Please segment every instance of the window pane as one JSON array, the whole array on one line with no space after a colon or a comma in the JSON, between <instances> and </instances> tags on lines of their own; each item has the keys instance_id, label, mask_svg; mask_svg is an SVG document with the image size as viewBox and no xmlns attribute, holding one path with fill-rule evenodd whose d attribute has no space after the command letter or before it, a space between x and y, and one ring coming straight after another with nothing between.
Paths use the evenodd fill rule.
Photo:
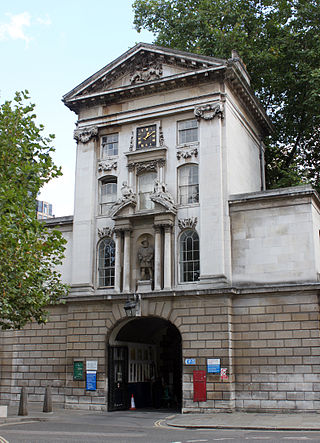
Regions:
<instances>
[{"instance_id":1,"label":"window pane","mask_svg":"<svg viewBox=\"0 0 320 443\"><path fill-rule=\"evenodd\" d=\"M154 208L154 204L151 200L150 198L150 194L154 191L154 184L157 177L157 173L153 172L148 172L150 173L146 173L139 176L138 181L139 208L142 209L152 209Z\"/></svg>"},{"instance_id":2,"label":"window pane","mask_svg":"<svg viewBox=\"0 0 320 443\"><path fill-rule=\"evenodd\" d=\"M180 122L178 122L178 142L179 144L188 143L196 141L198 141L198 124L197 120L193 119L192 120L188 120Z\"/></svg>"},{"instance_id":3,"label":"window pane","mask_svg":"<svg viewBox=\"0 0 320 443\"><path fill-rule=\"evenodd\" d=\"M115 266L115 244L112 239L108 238L109 239L104 239L100 242L98 254L98 266L99 282L99 286L114 286Z\"/></svg>"},{"instance_id":4,"label":"window pane","mask_svg":"<svg viewBox=\"0 0 320 443\"><path fill-rule=\"evenodd\" d=\"M199 280L200 271L199 250L199 239L198 234L192 230L188 230L183 232L180 238L180 278L182 282L191 282Z\"/></svg>"},{"instance_id":5,"label":"window pane","mask_svg":"<svg viewBox=\"0 0 320 443\"><path fill-rule=\"evenodd\" d=\"M179 204L183 205L186 204L199 203L199 197L198 174L198 165L187 165L179 168Z\"/></svg>"},{"instance_id":6,"label":"window pane","mask_svg":"<svg viewBox=\"0 0 320 443\"><path fill-rule=\"evenodd\" d=\"M118 155L118 134L109 134L111 135L104 136L101 138L102 152L102 157L104 158L108 156L117 155Z\"/></svg>"}]
</instances>

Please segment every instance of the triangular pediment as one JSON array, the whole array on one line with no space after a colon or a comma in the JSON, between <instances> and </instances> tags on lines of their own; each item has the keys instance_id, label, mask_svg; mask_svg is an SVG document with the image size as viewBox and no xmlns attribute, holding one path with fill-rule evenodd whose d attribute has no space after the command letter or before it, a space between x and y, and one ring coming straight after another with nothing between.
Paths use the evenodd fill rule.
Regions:
<instances>
[{"instance_id":1,"label":"triangular pediment","mask_svg":"<svg viewBox=\"0 0 320 443\"><path fill-rule=\"evenodd\" d=\"M156 46L143 43L139 43L115 60L90 77L63 97L65 104L77 99L85 99L95 95L109 91L117 91L138 85L149 84L155 82L168 80L184 74L195 72L214 67L225 66L226 60L218 59Z\"/></svg>"}]
</instances>

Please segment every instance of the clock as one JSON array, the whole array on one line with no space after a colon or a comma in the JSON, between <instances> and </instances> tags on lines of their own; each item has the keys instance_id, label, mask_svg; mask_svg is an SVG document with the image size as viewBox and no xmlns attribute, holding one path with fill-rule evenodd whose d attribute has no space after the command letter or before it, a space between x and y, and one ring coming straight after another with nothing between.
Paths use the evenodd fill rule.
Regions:
<instances>
[{"instance_id":1,"label":"clock","mask_svg":"<svg viewBox=\"0 0 320 443\"><path fill-rule=\"evenodd\" d=\"M137 138L136 145L137 149L142 149L156 146L156 125L149 125L151 126L137 128Z\"/></svg>"}]
</instances>

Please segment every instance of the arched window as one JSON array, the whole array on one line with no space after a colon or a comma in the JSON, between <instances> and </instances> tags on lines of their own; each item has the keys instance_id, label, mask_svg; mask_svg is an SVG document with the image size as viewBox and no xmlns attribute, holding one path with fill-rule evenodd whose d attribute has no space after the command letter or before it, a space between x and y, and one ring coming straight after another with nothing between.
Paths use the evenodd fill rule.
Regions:
<instances>
[{"instance_id":1,"label":"arched window","mask_svg":"<svg viewBox=\"0 0 320 443\"><path fill-rule=\"evenodd\" d=\"M99 244L98 251L98 263L99 285L100 287L104 286L113 287L114 285L115 271L115 242L110 238L103 238Z\"/></svg>"},{"instance_id":2,"label":"arched window","mask_svg":"<svg viewBox=\"0 0 320 443\"><path fill-rule=\"evenodd\" d=\"M180 282L193 282L199 280L200 270L199 242L199 237L196 231L192 230L187 230L181 233L180 240Z\"/></svg>"},{"instance_id":3,"label":"arched window","mask_svg":"<svg viewBox=\"0 0 320 443\"><path fill-rule=\"evenodd\" d=\"M191 204L199 202L199 184L198 169L198 165L193 164L189 165L185 165L179 168L178 175L178 200L180 205L184 205Z\"/></svg>"},{"instance_id":4,"label":"arched window","mask_svg":"<svg viewBox=\"0 0 320 443\"><path fill-rule=\"evenodd\" d=\"M111 177L106 177L100 180L100 214L103 215L108 214L108 212L111 206L117 199L117 178L113 176L109 176Z\"/></svg>"}]
</instances>

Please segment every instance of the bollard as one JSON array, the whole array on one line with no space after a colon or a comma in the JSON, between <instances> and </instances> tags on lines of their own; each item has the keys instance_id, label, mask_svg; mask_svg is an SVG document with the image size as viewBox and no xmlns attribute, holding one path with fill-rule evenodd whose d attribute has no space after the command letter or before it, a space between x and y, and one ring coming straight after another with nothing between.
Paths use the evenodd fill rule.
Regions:
<instances>
[{"instance_id":1,"label":"bollard","mask_svg":"<svg viewBox=\"0 0 320 443\"><path fill-rule=\"evenodd\" d=\"M52 411L52 399L51 386L47 386L45 392L44 402L43 407L43 412L47 413L51 413Z\"/></svg>"},{"instance_id":2,"label":"bollard","mask_svg":"<svg viewBox=\"0 0 320 443\"><path fill-rule=\"evenodd\" d=\"M21 391L19 407L18 414L20 416L26 416L28 415L27 398L27 389L26 387L22 387Z\"/></svg>"}]
</instances>

